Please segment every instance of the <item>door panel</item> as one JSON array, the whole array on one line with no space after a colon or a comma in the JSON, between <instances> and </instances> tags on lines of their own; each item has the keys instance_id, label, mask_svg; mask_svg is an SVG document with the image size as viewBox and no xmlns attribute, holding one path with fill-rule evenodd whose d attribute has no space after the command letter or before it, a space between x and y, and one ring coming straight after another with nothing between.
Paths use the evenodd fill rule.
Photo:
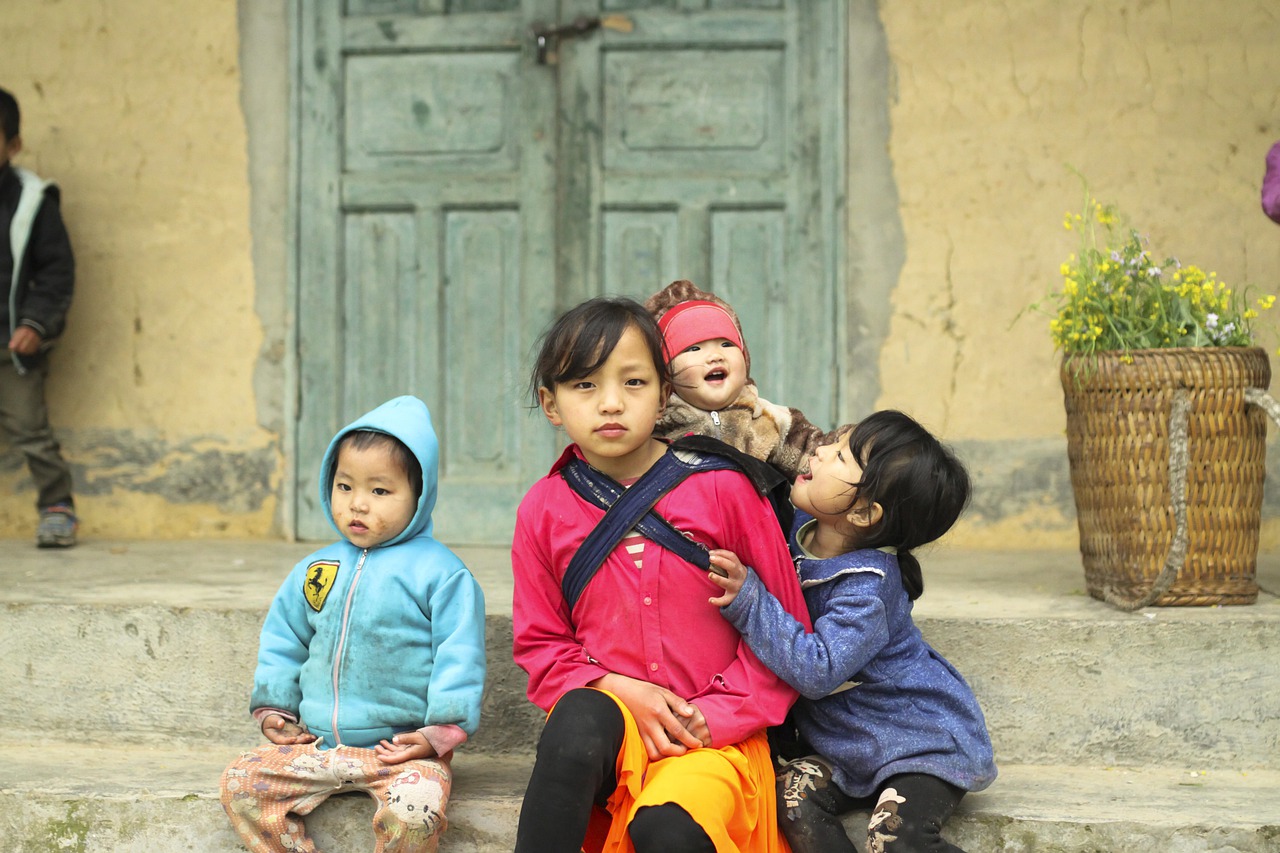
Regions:
<instances>
[{"instance_id":1,"label":"door panel","mask_svg":"<svg viewBox=\"0 0 1280 853\"><path fill-rule=\"evenodd\" d=\"M623 210L603 213L603 245L606 292L613 294L625 293L640 297L657 289L653 282L668 282L679 278L677 238L680 228L677 215L670 211Z\"/></svg>"},{"instance_id":2,"label":"door panel","mask_svg":"<svg viewBox=\"0 0 1280 853\"><path fill-rule=\"evenodd\" d=\"M607 52L604 58L605 107L603 156L605 170L644 171L661 174L772 173L781 169L786 128L783 122L782 50L736 50L720 52L653 48L645 51Z\"/></svg>"},{"instance_id":3,"label":"door panel","mask_svg":"<svg viewBox=\"0 0 1280 853\"><path fill-rule=\"evenodd\" d=\"M520 301L520 216L516 210L454 212L446 217L445 260L449 285L442 311L447 371L440 377L445 391L443 424L436 422L442 438L441 477L452 486L470 482L509 482L520 473L520 432L524 421L515 405L497 406L495 378L518 378L526 368L522 347Z\"/></svg>"},{"instance_id":4,"label":"door panel","mask_svg":"<svg viewBox=\"0 0 1280 853\"><path fill-rule=\"evenodd\" d=\"M353 171L427 168L466 172L515 171L519 146L507 144L514 129L509 126L512 99L517 96L520 55L510 51L503 53L353 56L346 62L346 168Z\"/></svg>"},{"instance_id":5,"label":"door panel","mask_svg":"<svg viewBox=\"0 0 1280 853\"><path fill-rule=\"evenodd\" d=\"M344 217L346 254L342 287L345 325L341 339L344 351L336 354L344 367L342 399L355 409L365 412L383 401L382 388L413 387L419 359L417 350L401 351L401 342L417 337L414 319L423 315L416 283L414 219L412 212L356 212Z\"/></svg>"},{"instance_id":6,"label":"door panel","mask_svg":"<svg viewBox=\"0 0 1280 853\"><path fill-rule=\"evenodd\" d=\"M676 278L688 278L728 299L740 313L763 396L801 407L816 423L829 423L839 399L834 322L842 299L837 282L842 231L843 2L831 0L299 0L297 344L299 391L295 483L298 535L309 539L333 535L319 511L316 466L335 429L393 395L411 392L428 402L441 443L441 478L435 531L450 544L508 542L519 497L553 460L559 437L528 404L525 380L535 339L556 312L602 292L645 297ZM610 26L553 43L548 65L536 62L531 25L615 14Z\"/></svg>"}]
</instances>

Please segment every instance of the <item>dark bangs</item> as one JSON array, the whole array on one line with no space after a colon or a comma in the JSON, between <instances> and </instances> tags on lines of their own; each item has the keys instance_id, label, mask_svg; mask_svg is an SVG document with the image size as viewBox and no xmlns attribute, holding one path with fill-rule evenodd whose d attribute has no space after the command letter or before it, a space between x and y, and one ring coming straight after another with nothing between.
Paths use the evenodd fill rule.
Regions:
<instances>
[{"instance_id":1,"label":"dark bangs","mask_svg":"<svg viewBox=\"0 0 1280 853\"><path fill-rule=\"evenodd\" d=\"M627 297L597 297L581 304L562 315L543 335L531 379L531 391L534 403L538 404L538 388L543 387L554 391L556 385L585 377L600 368L608 358L627 328L634 327L641 333L661 381L665 384L669 381L667 365L663 359L662 337L655 321L643 305Z\"/></svg>"},{"instance_id":2,"label":"dark bangs","mask_svg":"<svg viewBox=\"0 0 1280 853\"><path fill-rule=\"evenodd\" d=\"M336 467L338 455L346 448L358 451L362 451L375 447L385 448L391 457L408 479L415 493L415 497L421 497L423 490L423 476L421 464L410 448L397 438L387 433L368 429L357 429L345 434L339 442L334 454L333 463ZM330 489L334 476L334 470L329 473Z\"/></svg>"}]
</instances>

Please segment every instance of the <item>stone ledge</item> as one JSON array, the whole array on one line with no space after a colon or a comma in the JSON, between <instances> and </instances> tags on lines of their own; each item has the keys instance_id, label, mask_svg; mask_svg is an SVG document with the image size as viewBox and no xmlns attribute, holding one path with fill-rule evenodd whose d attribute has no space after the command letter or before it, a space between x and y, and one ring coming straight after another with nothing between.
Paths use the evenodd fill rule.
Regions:
<instances>
[{"instance_id":1,"label":"stone ledge","mask_svg":"<svg viewBox=\"0 0 1280 853\"><path fill-rule=\"evenodd\" d=\"M1120 768L1010 765L990 790L969 796L949 825L948 837L968 850L1049 853L1112 851L1154 853L1234 850L1240 853L1274 851L1280 843L1280 772L1192 768ZM215 754L203 743L198 751L110 747L59 746L60 774L50 777L48 746L0 744L0 832L15 853L68 849L121 853L172 853L188 850L228 853L240 850L216 800L217 777L232 754ZM460 756L455 763L456 783L442 853L495 853L512 849L520 804L531 763L530 756ZM321 850L369 850L371 807L362 797L348 795L328 801L308 821ZM844 821L853 838L865 830L866 813L854 813Z\"/></svg>"},{"instance_id":2,"label":"stone ledge","mask_svg":"<svg viewBox=\"0 0 1280 853\"><path fill-rule=\"evenodd\" d=\"M90 604L97 605L155 605L206 610L247 610L264 612L290 568L322 543L291 543L275 540L85 541L70 550L36 549L28 540L0 540L0 603ZM1137 614L1126 614L1086 596L1079 553L1066 550L972 550L952 547L946 541L920 552L926 591L914 610L919 618L1010 619L1072 618L1104 624L1142 619L1211 623L1223 617L1280 622L1280 552L1259 554L1257 580L1265 590L1255 605L1219 608L1209 607L1149 608ZM484 588L489 615L511 616L512 588L509 548L498 547L454 547Z\"/></svg>"},{"instance_id":3,"label":"stone ledge","mask_svg":"<svg viewBox=\"0 0 1280 853\"><path fill-rule=\"evenodd\" d=\"M1165 612L1103 620L1070 616L1007 619L923 616L918 621L925 636L965 675L982 704L998 755L1012 762L1162 765L1198 760L1222 766L1265 767L1280 750L1280 674L1273 651L1280 645L1280 620L1268 618L1260 608L1227 608L1189 618L1169 618ZM13 688L0 693L0 718L10 720L7 738L40 737L49 730L80 740L162 744L193 736L206 743L239 744L258 737L247 710L262 609L211 610L154 605L12 603L0 606L0 681ZM480 728L469 748L495 754L532 748L543 717L525 698L526 677L511 660L511 617L494 614L488 617L489 668ZM31 704L30 696L58 697Z\"/></svg>"}]
</instances>

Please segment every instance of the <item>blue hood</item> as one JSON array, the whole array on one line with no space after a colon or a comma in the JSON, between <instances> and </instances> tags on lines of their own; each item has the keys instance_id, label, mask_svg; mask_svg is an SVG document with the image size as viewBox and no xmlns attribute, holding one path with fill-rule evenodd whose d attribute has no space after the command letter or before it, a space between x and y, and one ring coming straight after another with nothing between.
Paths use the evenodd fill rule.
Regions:
<instances>
[{"instance_id":1,"label":"blue hood","mask_svg":"<svg viewBox=\"0 0 1280 853\"><path fill-rule=\"evenodd\" d=\"M414 516L404 531L378 547L385 547L401 543L419 536L431 537L433 530L432 514L437 496L439 448L429 411L423 400L407 395L392 399L349 424L337 433L325 452L320 469L320 496L323 509L330 524L340 536L346 537L332 519L331 494L333 475L337 460L337 448L344 435L356 430L370 430L390 435L401 441L416 457L422 469L423 487Z\"/></svg>"}]
</instances>

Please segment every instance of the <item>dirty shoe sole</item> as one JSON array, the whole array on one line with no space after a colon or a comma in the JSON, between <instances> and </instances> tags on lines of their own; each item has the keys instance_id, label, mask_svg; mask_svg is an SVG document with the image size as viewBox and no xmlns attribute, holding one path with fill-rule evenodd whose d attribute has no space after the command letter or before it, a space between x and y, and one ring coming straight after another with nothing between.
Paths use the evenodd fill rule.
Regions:
<instances>
[{"instance_id":1,"label":"dirty shoe sole","mask_svg":"<svg viewBox=\"0 0 1280 853\"><path fill-rule=\"evenodd\" d=\"M42 516L37 531L37 547L42 548L64 548L74 546L76 542L77 521L69 513L51 512Z\"/></svg>"},{"instance_id":2,"label":"dirty shoe sole","mask_svg":"<svg viewBox=\"0 0 1280 853\"><path fill-rule=\"evenodd\" d=\"M77 540L74 532L68 535L60 535L56 534L42 535L37 538L37 547L42 548L65 548L74 546Z\"/></svg>"}]
</instances>

